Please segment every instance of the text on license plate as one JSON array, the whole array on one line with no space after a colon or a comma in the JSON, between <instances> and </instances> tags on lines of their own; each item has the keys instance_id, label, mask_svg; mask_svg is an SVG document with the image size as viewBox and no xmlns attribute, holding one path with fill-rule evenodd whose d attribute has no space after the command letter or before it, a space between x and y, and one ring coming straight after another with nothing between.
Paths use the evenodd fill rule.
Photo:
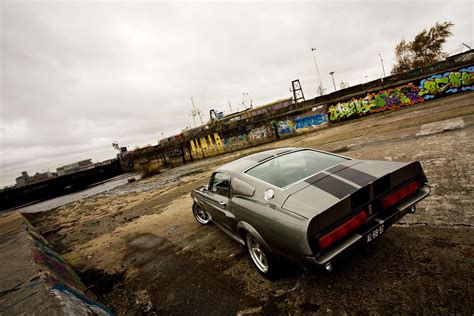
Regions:
<instances>
[{"instance_id":1,"label":"text on license plate","mask_svg":"<svg viewBox=\"0 0 474 316\"><path fill-rule=\"evenodd\" d=\"M372 241L374 239L378 237L383 234L384 230L384 224L381 224L381 225L377 227L368 234L366 236L366 242L368 243Z\"/></svg>"}]
</instances>

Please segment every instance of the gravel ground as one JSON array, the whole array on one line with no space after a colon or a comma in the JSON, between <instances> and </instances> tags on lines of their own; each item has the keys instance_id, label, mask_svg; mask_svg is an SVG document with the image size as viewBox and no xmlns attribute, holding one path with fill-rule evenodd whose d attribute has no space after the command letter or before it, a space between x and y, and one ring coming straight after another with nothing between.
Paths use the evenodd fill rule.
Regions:
<instances>
[{"instance_id":1,"label":"gravel ground","mask_svg":"<svg viewBox=\"0 0 474 316\"><path fill-rule=\"evenodd\" d=\"M208 315L253 314L373 314L397 313L402 314L473 314L474 254L474 161L474 93L466 93L388 113L381 113L350 122L342 123L335 127L212 158L164 171L155 177L140 180L57 208L47 212L27 215L30 220L100 298L106 304L119 315L158 314L204 314ZM417 213L405 217L374 243L351 251L337 260L333 272L329 273L312 267L288 265L286 273L276 281L267 281L255 271L245 250L214 226L201 226L192 218L189 192L195 187L206 182L215 167L243 155L270 148L298 146L319 148L356 158L401 161L420 160L432 185L432 194L418 205Z\"/></svg>"}]
</instances>

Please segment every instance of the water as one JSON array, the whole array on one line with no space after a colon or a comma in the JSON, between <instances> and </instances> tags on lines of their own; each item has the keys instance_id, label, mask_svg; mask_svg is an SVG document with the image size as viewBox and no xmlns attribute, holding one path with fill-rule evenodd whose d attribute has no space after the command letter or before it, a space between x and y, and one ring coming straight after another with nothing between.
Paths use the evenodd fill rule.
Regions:
<instances>
[{"instance_id":1,"label":"water","mask_svg":"<svg viewBox=\"0 0 474 316\"><path fill-rule=\"evenodd\" d=\"M125 184L128 182L127 179L133 177L138 180L141 176L138 174L132 174L123 174L105 181L98 184L93 185L83 190L51 199L32 204L22 207L14 209L14 211L18 211L22 213L31 213L42 212L77 201L84 198L106 191L110 190Z\"/></svg>"}]
</instances>

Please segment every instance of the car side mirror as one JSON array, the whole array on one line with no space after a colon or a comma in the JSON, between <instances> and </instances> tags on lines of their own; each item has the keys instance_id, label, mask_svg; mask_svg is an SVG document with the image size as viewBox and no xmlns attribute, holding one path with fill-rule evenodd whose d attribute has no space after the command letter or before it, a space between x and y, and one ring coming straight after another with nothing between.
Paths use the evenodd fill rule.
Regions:
<instances>
[{"instance_id":1,"label":"car side mirror","mask_svg":"<svg viewBox=\"0 0 474 316\"><path fill-rule=\"evenodd\" d=\"M204 193L207 193L209 190L209 186L207 185L205 185L202 189L201 191Z\"/></svg>"},{"instance_id":2,"label":"car side mirror","mask_svg":"<svg viewBox=\"0 0 474 316\"><path fill-rule=\"evenodd\" d=\"M236 178L232 179L231 183L232 191L233 189L235 195L241 195L249 197L253 197L255 190L255 188L249 184L239 179Z\"/></svg>"}]
</instances>

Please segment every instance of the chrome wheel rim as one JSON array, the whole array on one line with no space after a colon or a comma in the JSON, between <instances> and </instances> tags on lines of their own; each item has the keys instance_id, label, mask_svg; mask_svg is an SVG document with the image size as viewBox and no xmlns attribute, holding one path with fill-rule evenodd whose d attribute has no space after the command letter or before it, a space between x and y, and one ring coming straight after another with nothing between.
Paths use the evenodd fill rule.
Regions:
<instances>
[{"instance_id":1,"label":"chrome wheel rim","mask_svg":"<svg viewBox=\"0 0 474 316\"><path fill-rule=\"evenodd\" d=\"M258 241L250 234L248 234L246 239L249 252L252 259L252 260L260 271L264 273L267 273L269 268L268 264L268 260L264 250Z\"/></svg>"},{"instance_id":2,"label":"chrome wheel rim","mask_svg":"<svg viewBox=\"0 0 474 316\"><path fill-rule=\"evenodd\" d=\"M209 223L210 219L210 217L202 208L197 205L193 208L193 212L195 217L198 222L202 224L206 224Z\"/></svg>"}]
</instances>

